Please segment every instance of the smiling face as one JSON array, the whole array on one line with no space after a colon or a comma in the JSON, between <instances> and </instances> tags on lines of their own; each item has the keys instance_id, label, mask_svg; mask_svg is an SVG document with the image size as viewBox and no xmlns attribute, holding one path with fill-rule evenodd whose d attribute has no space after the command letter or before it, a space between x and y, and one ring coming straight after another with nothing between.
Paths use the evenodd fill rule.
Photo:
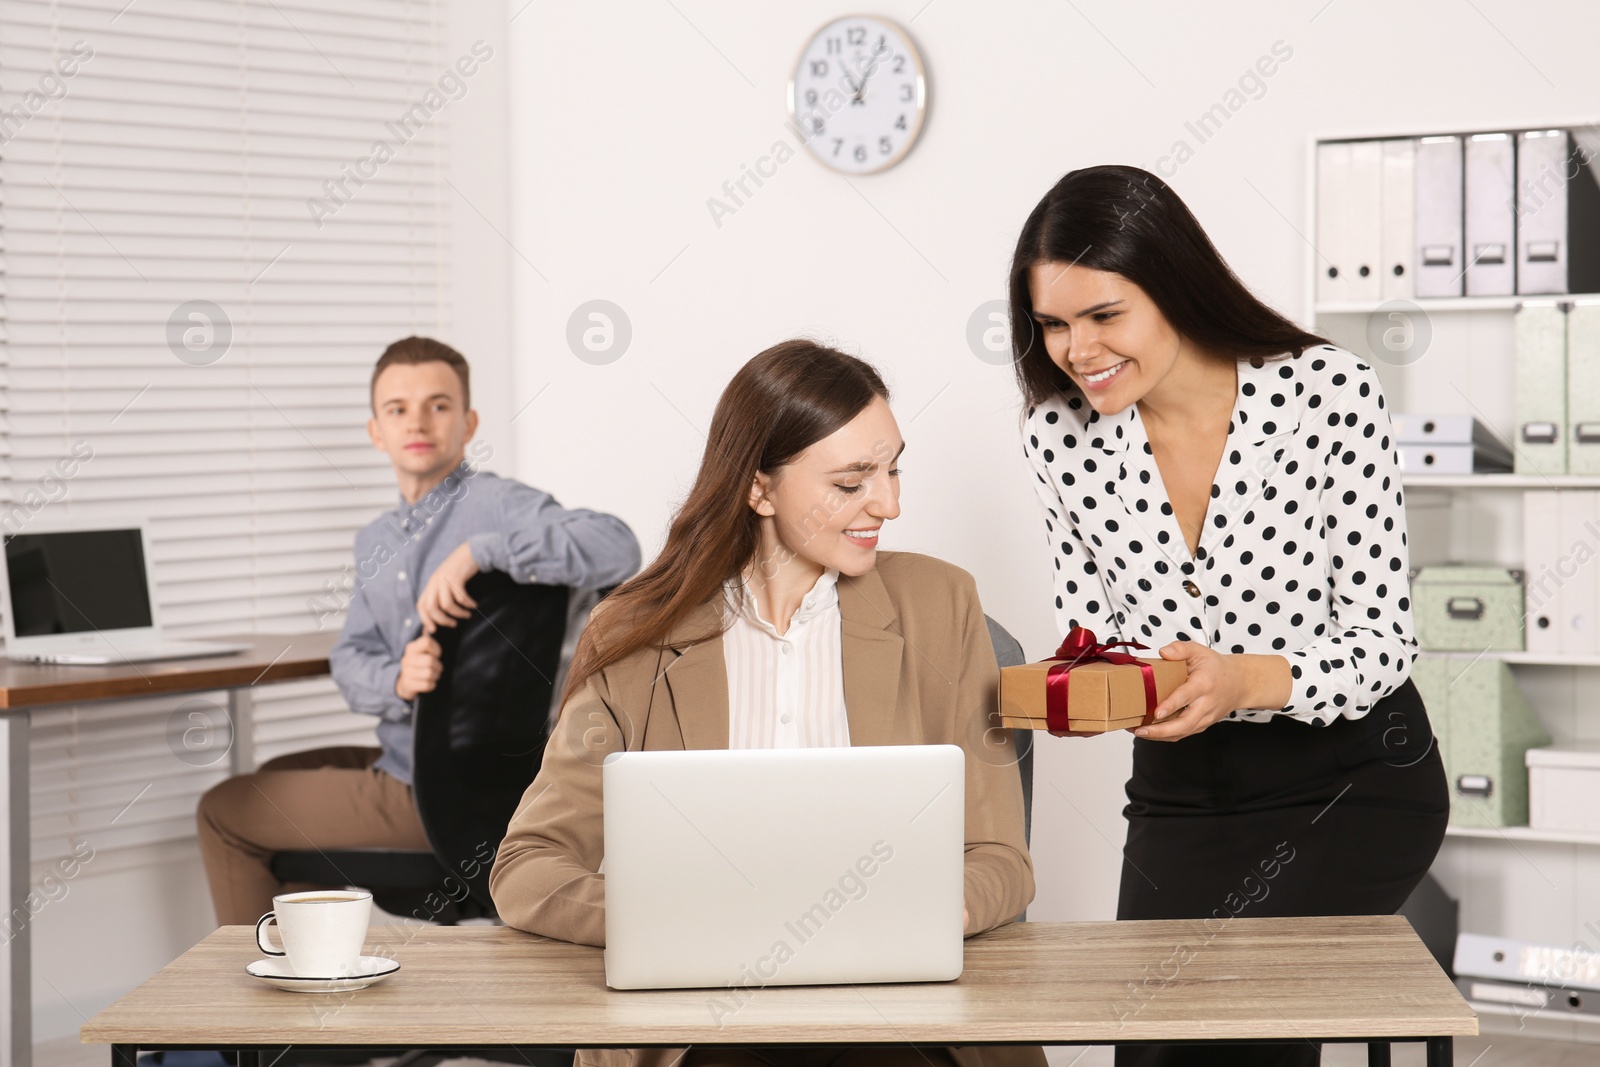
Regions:
<instances>
[{"instance_id":1,"label":"smiling face","mask_svg":"<svg viewBox=\"0 0 1600 1067\"><path fill-rule=\"evenodd\" d=\"M895 465L905 446L888 404L879 397L845 425L813 445L772 474L758 473L748 503L764 519L756 571L770 579L781 569L820 575L828 567L853 577L865 574L875 566L880 527L899 514L899 472Z\"/></svg>"},{"instance_id":2,"label":"smiling face","mask_svg":"<svg viewBox=\"0 0 1600 1067\"><path fill-rule=\"evenodd\" d=\"M1168 375L1180 357L1182 339L1141 287L1119 274L1062 263L1044 262L1030 267L1029 280L1033 311L1050 358L1080 388L1095 410L1104 415L1114 414L1147 396Z\"/></svg>"},{"instance_id":3,"label":"smiling face","mask_svg":"<svg viewBox=\"0 0 1600 1067\"><path fill-rule=\"evenodd\" d=\"M461 380L447 363L433 361L415 364L394 364L386 368L373 384L373 416L367 425L373 445L388 455L405 492L410 496L409 486L420 485L424 491L444 478L462 462L466 445L477 428L478 414L465 407Z\"/></svg>"}]
</instances>

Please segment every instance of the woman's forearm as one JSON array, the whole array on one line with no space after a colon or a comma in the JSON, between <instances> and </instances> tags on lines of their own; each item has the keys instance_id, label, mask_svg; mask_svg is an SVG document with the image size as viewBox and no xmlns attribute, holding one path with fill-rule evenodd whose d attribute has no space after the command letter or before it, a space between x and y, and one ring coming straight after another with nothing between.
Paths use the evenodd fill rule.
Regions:
<instances>
[{"instance_id":1,"label":"woman's forearm","mask_svg":"<svg viewBox=\"0 0 1600 1067\"><path fill-rule=\"evenodd\" d=\"M1293 680L1289 662L1285 657L1275 654L1235 654L1230 657L1239 667L1245 697L1238 707L1245 709L1280 709L1290 702L1293 692Z\"/></svg>"}]
</instances>

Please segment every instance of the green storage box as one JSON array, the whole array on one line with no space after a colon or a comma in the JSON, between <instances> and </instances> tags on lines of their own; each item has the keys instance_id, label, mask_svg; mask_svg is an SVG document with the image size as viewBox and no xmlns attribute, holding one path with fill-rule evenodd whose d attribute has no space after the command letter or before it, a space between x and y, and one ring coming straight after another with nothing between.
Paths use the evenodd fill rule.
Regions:
<instances>
[{"instance_id":1,"label":"green storage box","mask_svg":"<svg viewBox=\"0 0 1600 1067\"><path fill-rule=\"evenodd\" d=\"M1462 826L1494 827L1527 825L1529 812L1526 750L1548 744L1551 739L1520 690L1509 667L1500 660L1482 656L1422 656L1413 665L1412 677L1425 703L1448 778L1451 801L1450 823Z\"/></svg>"},{"instance_id":2,"label":"green storage box","mask_svg":"<svg viewBox=\"0 0 1600 1067\"><path fill-rule=\"evenodd\" d=\"M1515 316L1514 343L1515 472L1524 475L1560 475L1568 472L1567 313L1553 300L1525 301Z\"/></svg>"},{"instance_id":3,"label":"green storage box","mask_svg":"<svg viewBox=\"0 0 1600 1067\"><path fill-rule=\"evenodd\" d=\"M1590 300L1574 302L1568 317L1566 365L1567 375L1567 472L1576 475L1600 475L1600 365L1600 304Z\"/></svg>"},{"instance_id":4,"label":"green storage box","mask_svg":"<svg viewBox=\"0 0 1600 1067\"><path fill-rule=\"evenodd\" d=\"M1423 568L1412 581L1412 607L1418 645L1427 650L1484 652L1485 651L1523 651L1525 599L1521 572L1495 566L1449 564Z\"/></svg>"}]
</instances>

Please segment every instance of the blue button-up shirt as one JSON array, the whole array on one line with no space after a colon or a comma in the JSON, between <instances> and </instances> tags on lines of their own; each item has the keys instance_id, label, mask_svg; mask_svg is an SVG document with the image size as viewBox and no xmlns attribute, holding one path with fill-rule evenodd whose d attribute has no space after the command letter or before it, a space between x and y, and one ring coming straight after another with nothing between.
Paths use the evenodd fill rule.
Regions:
<instances>
[{"instance_id":1,"label":"blue button-up shirt","mask_svg":"<svg viewBox=\"0 0 1600 1067\"><path fill-rule=\"evenodd\" d=\"M359 532L356 538L354 587L341 636L329 655L333 677L352 711L380 716L377 733L383 752L375 766L409 785L413 766L411 722L413 703L400 699L395 690L404 648L422 632L415 605L432 572L465 541L480 570L507 571L517 582L550 584L590 590L617 584L638 571L641 559L638 542L626 523L613 516L582 509L566 510L548 493L464 464L412 506L404 501Z\"/></svg>"}]
</instances>

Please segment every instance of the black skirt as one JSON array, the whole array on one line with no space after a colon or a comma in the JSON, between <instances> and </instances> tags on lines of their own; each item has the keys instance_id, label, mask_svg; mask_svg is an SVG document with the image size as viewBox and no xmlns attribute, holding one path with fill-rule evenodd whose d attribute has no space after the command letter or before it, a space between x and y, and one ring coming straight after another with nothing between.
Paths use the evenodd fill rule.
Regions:
<instances>
[{"instance_id":1,"label":"black skirt","mask_svg":"<svg viewBox=\"0 0 1600 1067\"><path fill-rule=\"evenodd\" d=\"M1446 779L1421 698L1409 679L1360 720L1341 718L1319 727L1282 715L1264 723L1222 722L1175 743L1135 738L1132 776L1127 785L1128 832L1119 894L1118 919L1205 918L1393 914L1426 874L1443 840L1449 809ZM1117 1067L1196 1067L1204 1065L1317 1064L1321 1050L1309 1042L1288 1045L1121 1046L1117 1053Z\"/></svg>"}]
</instances>

